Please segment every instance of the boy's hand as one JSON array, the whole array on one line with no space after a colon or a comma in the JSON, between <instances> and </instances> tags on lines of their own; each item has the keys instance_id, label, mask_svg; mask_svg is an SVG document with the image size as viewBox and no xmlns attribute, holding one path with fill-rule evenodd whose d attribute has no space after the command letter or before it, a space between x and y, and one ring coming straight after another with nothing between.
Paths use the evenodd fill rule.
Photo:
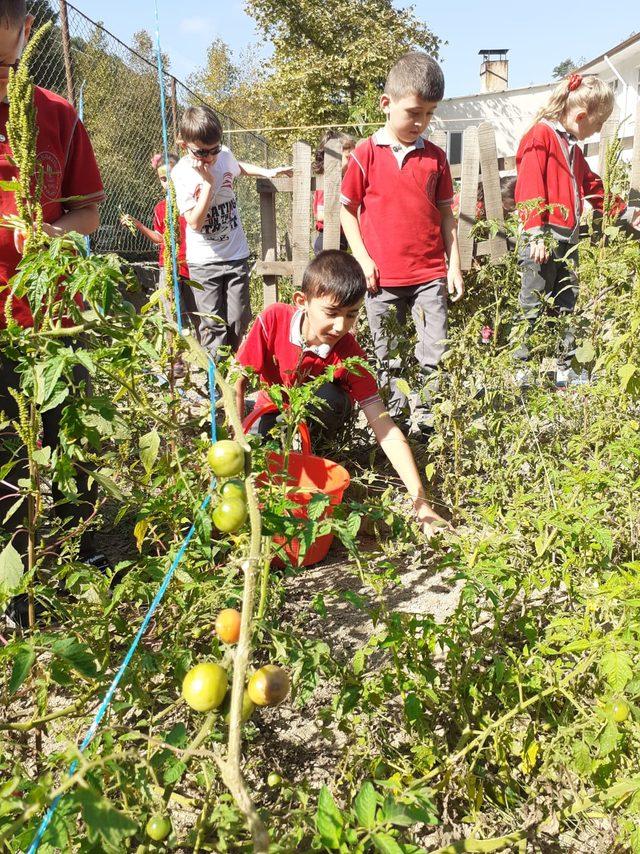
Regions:
<instances>
[{"instance_id":1,"label":"boy's hand","mask_svg":"<svg viewBox=\"0 0 640 854\"><path fill-rule=\"evenodd\" d=\"M379 271L374 261L368 256L366 258L358 259L365 276L368 292L373 295L377 294L381 290L378 283L379 277Z\"/></svg>"},{"instance_id":2,"label":"boy's hand","mask_svg":"<svg viewBox=\"0 0 640 854\"><path fill-rule=\"evenodd\" d=\"M22 255L24 251L24 246L26 239L26 234L23 230L15 229L14 232L14 244L17 252Z\"/></svg>"},{"instance_id":3,"label":"boy's hand","mask_svg":"<svg viewBox=\"0 0 640 854\"><path fill-rule=\"evenodd\" d=\"M273 177L284 176L293 176L293 166L282 166L280 167L276 167L271 170Z\"/></svg>"},{"instance_id":4,"label":"boy's hand","mask_svg":"<svg viewBox=\"0 0 640 854\"><path fill-rule=\"evenodd\" d=\"M532 242L530 248L530 257L538 264L543 264L547 262L549 258L549 252L543 240L537 240L539 241Z\"/></svg>"},{"instance_id":5,"label":"boy's hand","mask_svg":"<svg viewBox=\"0 0 640 854\"><path fill-rule=\"evenodd\" d=\"M416 516L425 534L429 539L435 535L439 531L445 530L454 531L453 526L437 514L424 498L417 498L414 502L414 508Z\"/></svg>"},{"instance_id":6,"label":"boy's hand","mask_svg":"<svg viewBox=\"0 0 640 854\"><path fill-rule=\"evenodd\" d=\"M447 279L448 292L452 302L456 302L464 295L464 281L462 273L460 269L449 269Z\"/></svg>"},{"instance_id":7,"label":"boy's hand","mask_svg":"<svg viewBox=\"0 0 640 854\"><path fill-rule=\"evenodd\" d=\"M215 184L214 177L209 167L209 164L199 161L194 166L195 170L199 176L208 187L209 192L212 192Z\"/></svg>"}]
</instances>

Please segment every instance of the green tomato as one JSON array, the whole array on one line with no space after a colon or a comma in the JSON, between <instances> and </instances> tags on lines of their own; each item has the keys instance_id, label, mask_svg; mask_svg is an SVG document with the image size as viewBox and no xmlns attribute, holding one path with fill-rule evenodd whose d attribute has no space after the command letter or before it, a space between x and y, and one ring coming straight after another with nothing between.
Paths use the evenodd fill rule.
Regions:
<instances>
[{"instance_id":1,"label":"green tomato","mask_svg":"<svg viewBox=\"0 0 640 854\"><path fill-rule=\"evenodd\" d=\"M190 707L196 711L205 712L219 707L223 702L228 686L228 680L227 673L221 665L209 662L204 662L193 667L185 676L182 687L182 696Z\"/></svg>"},{"instance_id":2,"label":"green tomato","mask_svg":"<svg viewBox=\"0 0 640 854\"><path fill-rule=\"evenodd\" d=\"M242 724L248 721L252 715L255 709L255 705L249 696L248 691L245 689L243 696L241 718ZM224 714L224 721L228 726L230 722L230 706L231 692L229 692L223 705L222 710Z\"/></svg>"},{"instance_id":3,"label":"green tomato","mask_svg":"<svg viewBox=\"0 0 640 854\"><path fill-rule=\"evenodd\" d=\"M629 704L623 699L618 699L607 704L606 709L607 714L611 716L616 723L621 723L627 720L630 711Z\"/></svg>"},{"instance_id":4,"label":"green tomato","mask_svg":"<svg viewBox=\"0 0 640 854\"><path fill-rule=\"evenodd\" d=\"M273 772L268 775L267 782L269 787L274 788L282 784L282 776L274 772Z\"/></svg>"},{"instance_id":5,"label":"green tomato","mask_svg":"<svg viewBox=\"0 0 640 854\"><path fill-rule=\"evenodd\" d=\"M223 439L212 444L208 451L207 458L209 464L214 474L218 477L234 477L244 472L245 462L245 453L241 445L235 441Z\"/></svg>"},{"instance_id":6,"label":"green tomato","mask_svg":"<svg viewBox=\"0 0 640 854\"><path fill-rule=\"evenodd\" d=\"M213 523L219 531L226 533L232 533L240 529L244 524L247 518L248 512L246 503L242 500L238 498L222 498L215 508L212 515Z\"/></svg>"},{"instance_id":7,"label":"green tomato","mask_svg":"<svg viewBox=\"0 0 640 854\"><path fill-rule=\"evenodd\" d=\"M160 814L156 814L149 819L146 825L146 834L153 840L159 842L165 840L172 830L172 826L170 818L168 816Z\"/></svg>"},{"instance_id":8,"label":"green tomato","mask_svg":"<svg viewBox=\"0 0 640 854\"><path fill-rule=\"evenodd\" d=\"M244 482L239 479L232 479L224 482L220 489L220 495L225 498L238 498L246 502L246 488Z\"/></svg>"}]
</instances>

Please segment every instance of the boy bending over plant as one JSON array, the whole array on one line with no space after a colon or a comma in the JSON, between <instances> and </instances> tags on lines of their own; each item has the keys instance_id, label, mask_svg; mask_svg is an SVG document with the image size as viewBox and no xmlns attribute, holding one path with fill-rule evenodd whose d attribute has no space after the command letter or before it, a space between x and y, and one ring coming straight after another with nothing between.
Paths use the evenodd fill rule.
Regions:
<instances>
[{"instance_id":1,"label":"boy bending over plant","mask_svg":"<svg viewBox=\"0 0 640 854\"><path fill-rule=\"evenodd\" d=\"M448 525L429 504L407 439L386 410L370 367L355 369L345 365L345 361L354 357L366 361L365 354L351 333L363 303L367 288L365 276L358 262L345 251L327 250L319 254L306 268L301 289L293 294L293 304L274 303L259 315L237 354L237 360L242 367L255 369L262 383L289 387L309 381L323 374L329 366L333 368L333 380L316 389L316 396L324 403L314 411L314 419L319 422L325 441L330 441L349 417L354 403L360 405L378 442L411 496L416 517L429 537L437 527ZM276 414L264 414L255 424L254 431L265 436L273 426ZM241 376L236 385L238 409L243 414L247 378ZM255 403L259 409L271 401L263 390Z\"/></svg>"}]
</instances>

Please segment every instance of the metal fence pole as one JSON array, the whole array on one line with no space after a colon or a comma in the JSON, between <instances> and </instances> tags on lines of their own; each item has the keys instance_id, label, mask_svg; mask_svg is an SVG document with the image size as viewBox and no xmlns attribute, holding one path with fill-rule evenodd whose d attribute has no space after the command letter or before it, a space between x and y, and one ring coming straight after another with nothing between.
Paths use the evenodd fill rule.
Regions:
<instances>
[{"instance_id":1,"label":"metal fence pole","mask_svg":"<svg viewBox=\"0 0 640 854\"><path fill-rule=\"evenodd\" d=\"M71 104L75 104L73 69L71 53L71 47L66 0L59 0L61 33L63 54L67 89L67 96L68 100Z\"/></svg>"}]
</instances>

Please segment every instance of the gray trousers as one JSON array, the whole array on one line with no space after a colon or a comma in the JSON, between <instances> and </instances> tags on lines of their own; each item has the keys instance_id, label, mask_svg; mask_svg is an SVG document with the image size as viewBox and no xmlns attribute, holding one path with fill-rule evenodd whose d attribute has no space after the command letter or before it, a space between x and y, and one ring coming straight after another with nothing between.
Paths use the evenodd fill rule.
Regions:
<instances>
[{"instance_id":1,"label":"gray trousers","mask_svg":"<svg viewBox=\"0 0 640 854\"><path fill-rule=\"evenodd\" d=\"M567 254L574 246L567 242L559 242L548 261L543 264L536 263L529 257L529 247L523 247L519 259L522 277L519 300L524 316L528 322L528 329L525 340L514 355L518 359L526 361L530 355L527 341L542 313L542 296L552 300L553 304L548 314L554 318L573 314L577 300L579 287L574 265L573 254L567 258ZM575 331L568 325L558 345L558 366L567 367L576 351Z\"/></svg>"},{"instance_id":2,"label":"gray trousers","mask_svg":"<svg viewBox=\"0 0 640 854\"><path fill-rule=\"evenodd\" d=\"M377 361L379 386L389 392L389 411L393 417L399 416L408 404L407 398L397 387L397 381L402 375L401 343L396 335L387 328L392 308L396 310L397 321L402 328L406 325L409 310L417 332L417 342L414 352L426 387L429 383L429 379L435 372L444 352L447 332L447 282L442 278L427 283L403 287L383 288L375 295L367 294L366 309ZM424 399L417 405L428 408L428 400Z\"/></svg>"},{"instance_id":3,"label":"gray trousers","mask_svg":"<svg viewBox=\"0 0 640 854\"><path fill-rule=\"evenodd\" d=\"M215 357L220 346L227 345L235 352L238 348L251 320L249 277L249 267L247 259L201 265L189 263L190 277L204 289L193 289L198 314L200 342Z\"/></svg>"},{"instance_id":4,"label":"gray trousers","mask_svg":"<svg viewBox=\"0 0 640 854\"><path fill-rule=\"evenodd\" d=\"M328 382L316 389L316 396L320 401L318 406L310 407L307 423L309 428L314 448L332 443L345 427L350 416L352 408L351 401L347 393L342 386L335 382ZM250 433L266 436L275 425L278 413L272 412L261 416L250 429Z\"/></svg>"},{"instance_id":5,"label":"gray trousers","mask_svg":"<svg viewBox=\"0 0 640 854\"><path fill-rule=\"evenodd\" d=\"M198 332L198 319L194 312L198 311L195 296L196 290L188 285L186 280L181 276L179 276L179 285L181 316L183 326L190 326ZM158 285L159 289L165 289L167 286L173 288L173 279L172 272L168 277L165 269L161 267L159 271ZM173 320L174 318L169 301L163 299L163 305L168 319Z\"/></svg>"}]
</instances>

